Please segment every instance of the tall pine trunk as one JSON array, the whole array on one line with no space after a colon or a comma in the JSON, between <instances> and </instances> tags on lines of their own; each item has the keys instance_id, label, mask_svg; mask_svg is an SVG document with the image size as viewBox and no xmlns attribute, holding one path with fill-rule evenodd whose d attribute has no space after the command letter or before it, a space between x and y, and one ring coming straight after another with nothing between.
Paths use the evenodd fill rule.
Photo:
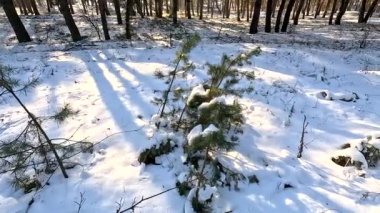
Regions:
<instances>
[{"instance_id":1,"label":"tall pine trunk","mask_svg":"<svg viewBox=\"0 0 380 213\"><path fill-rule=\"evenodd\" d=\"M0 0L0 6L2 6L9 21L15 33L17 38L20 43L25 42L29 42L32 40L31 39L16 11L14 4L12 0Z\"/></svg>"},{"instance_id":2,"label":"tall pine trunk","mask_svg":"<svg viewBox=\"0 0 380 213\"><path fill-rule=\"evenodd\" d=\"M191 19L191 0L186 0L186 8L187 18L190 19Z\"/></svg>"},{"instance_id":3,"label":"tall pine trunk","mask_svg":"<svg viewBox=\"0 0 380 213\"><path fill-rule=\"evenodd\" d=\"M285 13L284 20L281 28L281 32L286 32L288 26L291 13L292 10L295 3L295 0L290 0L288 4L287 9Z\"/></svg>"},{"instance_id":4,"label":"tall pine trunk","mask_svg":"<svg viewBox=\"0 0 380 213\"><path fill-rule=\"evenodd\" d=\"M126 38L130 40L131 38L131 26L130 22L131 12L133 5L133 0L126 0L125 18L126 30Z\"/></svg>"},{"instance_id":5,"label":"tall pine trunk","mask_svg":"<svg viewBox=\"0 0 380 213\"><path fill-rule=\"evenodd\" d=\"M121 25L122 24L122 20L120 8L120 1L118 0L113 0L114 5L117 18L118 25Z\"/></svg>"},{"instance_id":6,"label":"tall pine trunk","mask_svg":"<svg viewBox=\"0 0 380 213\"><path fill-rule=\"evenodd\" d=\"M82 39L82 38L78 29L75 23L69 8L67 0L58 0L60 10L64 17L66 25L67 25L71 34L73 41L78 41Z\"/></svg>"},{"instance_id":7,"label":"tall pine trunk","mask_svg":"<svg viewBox=\"0 0 380 213\"><path fill-rule=\"evenodd\" d=\"M281 23L282 15L284 8L285 8L286 0L281 0L280 6L278 12L278 14L276 20L275 28L275 32L279 32Z\"/></svg>"},{"instance_id":8,"label":"tall pine trunk","mask_svg":"<svg viewBox=\"0 0 380 213\"><path fill-rule=\"evenodd\" d=\"M258 26L260 14L261 6L261 0L257 0L255 1L253 17L252 17L249 33L252 34L256 34L258 31Z\"/></svg>"},{"instance_id":9,"label":"tall pine trunk","mask_svg":"<svg viewBox=\"0 0 380 213\"><path fill-rule=\"evenodd\" d=\"M341 24L341 20L347 9L348 3L349 5L349 0L342 0L342 1L339 11L335 20L335 24L338 25L340 25Z\"/></svg>"},{"instance_id":10,"label":"tall pine trunk","mask_svg":"<svg viewBox=\"0 0 380 213\"><path fill-rule=\"evenodd\" d=\"M172 0L173 2L172 10L173 24L176 25L177 23L177 16L178 4L178 0Z\"/></svg>"},{"instance_id":11,"label":"tall pine trunk","mask_svg":"<svg viewBox=\"0 0 380 213\"><path fill-rule=\"evenodd\" d=\"M35 0L30 0L33 11L35 15L40 15L40 13L39 13L37 5Z\"/></svg>"},{"instance_id":12,"label":"tall pine trunk","mask_svg":"<svg viewBox=\"0 0 380 213\"><path fill-rule=\"evenodd\" d=\"M331 13L329 17L329 25L332 25L333 23L333 19L337 4L337 0L333 0L333 7L332 5Z\"/></svg>"},{"instance_id":13,"label":"tall pine trunk","mask_svg":"<svg viewBox=\"0 0 380 213\"><path fill-rule=\"evenodd\" d=\"M378 5L379 0L374 0L370 6L367 13L364 18L363 22L366 23L367 23L369 19L372 15L375 10L377 3Z\"/></svg>"},{"instance_id":14,"label":"tall pine trunk","mask_svg":"<svg viewBox=\"0 0 380 213\"><path fill-rule=\"evenodd\" d=\"M364 18L365 12L366 9L365 9L367 1L366 0L362 0L361 3L359 11L358 23L362 23L364 22Z\"/></svg>"},{"instance_id":15,"label":"tall pine trunk","mask_svg":"<svg viewBox=\"0 0 380 213\"><path fill-rule=\"evenodd\" d=\"M100 13L101 17L101 19L102 27L105 39L106 40L110 40L110 38L108 28L106 17L106 12L105 8L106 0L98 0Z\"/></svg>"},{"instance_id":16,"label":"tall pine trunk","mask_svg":"<svg viewBox=\"0 0 380 213\"><path fill-rule=\"evenodd\" d=\"M272 8L272 4L273 4L272 0L267 0L266 12L265 27L265 32L269 33L270 31L271 33L271 22Z\"/></svg>"},{"instance_id":17,"label":"tall pine trunk","mask_svg":"<svg viewBox=\"0 0 380 213\"><path fill-rule=\"evenodd\" d=\"M300 0L295 16L294 20L293 24L294 22L294 25L298 25L298 22L301 11L304 6L305 0Z\"/></svg>"}]
</instances>

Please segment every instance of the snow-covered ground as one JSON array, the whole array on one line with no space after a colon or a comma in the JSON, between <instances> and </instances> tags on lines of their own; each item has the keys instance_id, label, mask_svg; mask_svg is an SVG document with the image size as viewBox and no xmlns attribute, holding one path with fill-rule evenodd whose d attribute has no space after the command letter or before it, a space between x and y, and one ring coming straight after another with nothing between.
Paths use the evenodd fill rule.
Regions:
<instances>
[{"instance_id":1,"label":"snow-covered ground","mask_svg":"<svg viewBox=\"0 0 380 213\"><path fill-rule=\"evenodd\" d=\"M377 46L369 46L365 49L336 50L333 41L321 40L333 46L324 48L317 44L308 46L301 42L294 44L271 43L268 37L265 43L260 45L263 51L260 56L251 58L252 63L240 69L255 72L254 93L244 95L239 101L243 104L246 123L243 134L236 149L227 153L224 160L231 168L247 176L256 174L259 184L241 183L238 191L220 187L215 212L380 212L380 168L371 168L361 171L351 167L341 167L330 160L342 144L380 132L380 52ZM20 97L34 114L39 115L51 114L67 102L80 113L61 125L49 121L44 125L50 137L67 137L76 132L73 139L79 140L86 138L94 143L108 136L102 143L96 144L93 154L81 154L71 160L82 164L68 171L70 179L64 179L59 170L51 177L47 176L42 180L50 182L40 190L25 194L11 186L12 174L0 174L0 212L62 212L77 212L81 192L85 200L80 212L115 212L119 205L127 207L137 200L173 187L179 173L176 166L179 159L175 152L160 158L162 165L140 165L137 160L139 153L157 140L151 129L151 118L159 108L150 102L166 88L164 81L153 77L157 69L166 72L172 70L176 47L169 48L164 45L134 43L132 47L129 42L114 41L102 43L85 43L81 46L57 43L52 46L35 43L25 45L3 42L0 51L0 63L11 66L23 73L38 76L41 81L39 85ZM187 81L187 85L195 85L206 78L206 63L218 63L223 53L231 55L254 48L259 44L240 43L223 44L219 41L206 40L202 42L191 52L190 57L196 67L195 73ZM26 116L16 102L9 98L0 100L0 139L13 135L23 126ZM139 212L183 212L186 199L173 190L142 203L135 211ZM306 147L302 158L296 158L298 150L304 116L309 124L305 136ZM338 99L354 97L353 92L360 98L353 102L342 101ZM324 90L333 100L319 96ZM360 38L349 43L358 46ZM266 34L262 34L257 37L264 41ZM379 38L373 37L372 42L379 43ZM9 34L3 33L3 38L9 38ZM296 37L301 39L307 32ZM287 36L283 33L278 40ZM27 207L32 198L34 203Z\"/></svg>"}]
</instances>

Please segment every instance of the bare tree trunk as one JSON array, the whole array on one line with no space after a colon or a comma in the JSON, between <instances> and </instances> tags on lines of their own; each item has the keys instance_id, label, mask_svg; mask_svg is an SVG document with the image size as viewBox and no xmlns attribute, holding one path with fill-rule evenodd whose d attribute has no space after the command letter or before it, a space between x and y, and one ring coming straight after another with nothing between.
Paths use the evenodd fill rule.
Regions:
<instances>
[{"instance_id":1,"label":"bare tree trunk","mask_svg":"<svg viewBox=\"0 0 380 213\"><path fill-rule=\"evenodd\" d=\"M203 7L204 1L202 0L198 0L200 5L199 6L199 19L202 20L203 18Z\"/></svg>"},{"instance_id":2,"label":"bare tree trunk","mask_svg":"<svg viewBox=\"0 0 380 213\"><path fill-rule=\"evenodd\" d=\"M358 22L358 23L362 23L364 22L364 18L366 7L365 9L367 1L366 0L362 0L361 3L359 11Z\"/></svg>"},{"instance_id":3,"label":"bare tree trunk","mask_svg":"<svg viewBox=\"0 0 380 213\"><path fill-rule=\"evenodd\" d=\"M338 25L342 24L341 23L341 20L347 9L347 8L349 1L350 0L342 0L342 1L339 11L335 20L335 24Z\"/></svg>"},{"instance_id":4,"label":"bare tree trunk","mask_svg":"<svg viewBox=\"0 0 380 213\"><path fill-rule=\"evenodd\" d=\"M39 13L37 5L35 0L30 0L33 11L35 15L40 15L40 13Z\"/></svg>"},{"instance_id":5,"label":"bare tree trunk","mask_svg":"<svg viewBox=\"0 0 380 213\"><path fill-rule=\"evenodd\" d=\"M130 40L131 38L131 26L130 22L131 12L133 5L133 0L126 0L125 18L126 28L126 38Z\"/></svg>"},{"instance_id":6,"label":"bare tree trunk","mask_svg":"<svg viewBox=\"0 0 380 213\"><path fill-rule=\"evenodd\" d=\"M75 12L73 8L72 1L73 0L66 0L68 1L71 14L75 14Z\"/></svg>"},{"instance_id":7,"label":"bare tree trunk","mask_svg":"<svg viewBox=\"0 0 380 213\"><path fill-rule=\"evenodd\" d=\"M305 0L300 0L299 6L298 6L294 20L294 25L298 25L298 21L301 11L304 6Z\"/></svg>"},{"instance_id":8,"label":"bare tree trunk","mask_svg":"<svg viewBox=\"0 0 380 213\"><path fill-rule=\"evenodd\" d=\"M176 25L178 21L177 18L178 2L178 0L173 0L172 14L173 20L173 24Z\"/></svg>"},{"instance_id":9,"label":"bare tree trunk","mask_svg":"<svg viewBox=\"0 0 380 213\"><path fill-rule=\"evenodd\" d=\"M365 22L363 23L367 23L370 17L371 17L375 10L377 3L378 5L379 0L374 0L370 6L366 15L365 16L363 21Z\"/></svg>"},{"instance_id":10,"label":"bare tree trunk","mask_svg":"<svg viewBox=\"0 0 380 213\"><path fill-rule=\"evenodd\" d=\"M306 16L310 16L311 2L311 0L308 0L306 14Z\"/></svg>"},{"instance_id":11,"label":"bare tree trunk","mask_svg":"<svg viewBox=\"0 0 380 213\"><path fill-rule=\"evenodd\" d=\"M67 0L58 0L59 4L59 8L64 17L66 25L67 25L71 34L73 41L78 41L82 39L82 38L78 29L75 23L71 13L70 14L70 9L69 9Z\"/></svg>"},{"instance_id":12,"label":"bare tree trunk","mask_svg":"<svg viewBox=\"0 0 380 213\"><path fill-rule=\"evenodd\" d=\"M277 17L275 27L275 32L279 32L281 23L282 15L284 8L285 8L286 0L281 0L280 6L279 8Z\"/></svg>"},{"instance_id":13,"label":"bare tree trunk","mask_svg":"<svg viewBox=\"0 0 380 213\"><path fill-rule=\"evenodd\" d=\"M295 2L295 0L290 0L288 4L287 9L285 13L284 20L281 28L281 32L286 32L288 26L291 13L292 10Z\"/></svg>"},{"instance_id":14,"label":"bare tree trunk","mask_svg":"<svg viewBox=\"0 0 380 213\"><path fill-rule=\"evenodd\" d=\"M144 16L141 3L140 0L135 0L135 4L136 4L137 11L141 18L144 18Z\"/></svg>"},{"instance_id":15,"label":"bare tree trunk","mask_svg":"<svg viewBox=\"0 0 380 213\"><path fill-rule=\"evenodd\" d=\"M269 33L270 31L271 33L271 23L272 7L272 0L267 0L266 12L265 27L265 32Z\"/></svg>"},{"instance_id":16,"label":"bare tree trunk","mask_svg":"<svg viewBox=\"0 0 380 213\"><path fill-rule=\"evenodd\" d=\"M110 40L110 38L108 28L106 17L105 7L106 1L107 0L99 0L99 8L101 17L101 21L104 35L105 39L106 40Z\"/></svg>"},{"instance_id":17,"label":"bare tree trunk","mask_svg":"<svg viewBox=\"0 0 380 213\"><path fill-rule=\"evenodd\" d=\"M190 19L191 19L191 13L190 9L191 5L191 0L186 0L186 6L187 18Z\"/></svg>"},{"instance_id":18,"label":"bare tree trunk","mask_svg":"<svg viewBox=\"0 0 380 213\"><path fill-rule=\"evenodd\" d=\"M14 4L12 0L0 0L0 6L2 6L7 17L15 33L17 38L20 43L25 42L29 42L32 40L31 39L16 11Z\"/></svg>"},{"instance_id":19,"label":"bare tree trunk","mask_svg":"<svg viewBox=\"0 0 380 213\"><path fill-rule=\"evenodd\" d=\"M120 8L120 1L118 0L113 0L114 5L117 18L117 21L118 25L122 25L122 20Z\"/></svg>"},{"instance_id":20,"label":"bare tree trunk","mask_svg":"<svg viewBox=\"0 0 380 213\"><path fill-rule=\"evenodd\" d=\"M84 14L87 14L86 4L85 0L81 0L82 5Z\"/></svg>"},{"instance_id":21,"label":"bare tree trunk","mask_svg":"<svg viewBox=\"0 0 380 213\"><path fill-rule=\"evenodd\" d=\"M323 14L322 17L323 18L325 18L327 14L329 8L331 4L332 0L328 0L328 1Z\"/></svg>"},{"instance_id":22,"label":"bare tree trunk","mask_svg":"<svg viewBox=\"0 0 380 213\"><path fill-rule=\"evenodd\" d=\"M236 0L236 4L237 16L237 21L241 22L239 21L241 21L240 18L240 0Z\"/></svg>"},{"instance_id":23,"label":"bare tree trunk","mask_svg":"<svg viewBox=\"0 0 380 213\"><path fill-rule=\"evenodd\" d=\"M256 34L258 31L258 26L260 14L261 6L261 0L256 0L255 3L254 11L253 16L251 22L249 33L252 34Z\"/></svg>"},{"instance_id":24,"label":"bare tree trunk","mask_svg":"<svg viewBox=\"0 0 380 213\"><path fill-rule=\"evenodd\" d=\"M22 0L25 1L25 4L28 11L28 13L33 14L34 14L33 8L32 8L30 0Z\"/></svg>"},{"instance_id":25,"label":"bare tree trunk","mask_svg":"<svg viewBox=\"0 0 380 213\"><path fill-rule=\"evenodd\" d=\"M333 23L333 18L336 8L337 4L337 0L333 0L333 5L331 11L331 13L329 19L329 25L332 25Z\"/></svg>"}]
</instances>

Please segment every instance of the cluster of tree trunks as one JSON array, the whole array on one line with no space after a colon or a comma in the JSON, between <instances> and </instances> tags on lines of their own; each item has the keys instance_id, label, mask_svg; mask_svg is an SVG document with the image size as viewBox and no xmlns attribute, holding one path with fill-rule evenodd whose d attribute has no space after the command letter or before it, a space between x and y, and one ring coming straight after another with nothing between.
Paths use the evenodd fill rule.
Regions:
<instances>
[{"instance_id":1,"label":"cluster of tree trunks","mask_svg":"<svg viewBox=\"0 0 380 213\"><path fill-rule=\"evenodd\" d=\"M350 9L359 11L358 20L359 23L367 23L379 4L379 0L164 0L125 0L125 16L126 38L131 39L131 17L138 13L142 18L146 15L162 18L165 10L172 18L174 26L178 23L178 11L183 10L187 18L190 19L196 14L199 19L203 19L205 11L213 18L215 13L219 13L223 18L230 18L231 12L235 10L236 20L240 21L245 18L247 22L251 21L249 33L254 34L258 32L260 13L263 9L266 12L265 17L265 24L264 31L268 33L272 31L272 18L275 18L274 28L274 32L286 32L291 19L293 19L293 24L298 25L300 18L304 18L313 14L315 19L323 12L322 18L325 18L329 12L328 24L333 24L340 25L345 12ZM58 6L59 10L63 16L66 24L69 30L73 41L80 41L82 38L72 16L75 13L73 3L80 3L82 7L81 13L87 14L89 6L95 7L96 13L100 15L105 41L110 39L107 23L107 18L110 14L108 7L109 4L113 4L118 24L123 25L120 0L82 0L75 2L72 0L46 0L45 2L33 0L0 0L0 3L6 14L19 42L26 42L31 40L16 11L17 6L21 14L26 15L40 15L39 7L44 6L50 14L52 7ZM337 13L335 19L334 18L335 13Z\"/></svg>"}]
</instances>

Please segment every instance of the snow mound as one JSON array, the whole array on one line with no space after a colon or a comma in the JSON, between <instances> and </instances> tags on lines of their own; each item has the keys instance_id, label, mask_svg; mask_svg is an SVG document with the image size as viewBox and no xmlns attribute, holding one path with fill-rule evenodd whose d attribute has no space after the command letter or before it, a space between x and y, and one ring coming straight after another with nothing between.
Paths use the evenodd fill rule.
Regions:
<instances>
[{"instance_id":1,"label":"snow mound","mask_svg":"<svg viewBox=\"0 0 380 213\"><path fill-rule=\"evenodd\" d=\"M327 100L333 101L334 100L346 101L347 102L355 101L359 99L359 96L355 93L354 92L346 94L344 93L333 93L329 91L322 91L316 94L317 98Z\"/></svg>"},{"instance_id":2,"label":"snow mound","mask_svg":"<svg viewBox=\"0 0 380 213\"><path fill-rule=\"evenodd\" d=\"M199 86L195 86L192 90L187 100L187 104L190 105L190 104L194 99L195 97L199 96L203 97L208 95L210 90L209 89L205 90L203 86L204 85L197 85Z\"/></svg>"}]
</instances>

